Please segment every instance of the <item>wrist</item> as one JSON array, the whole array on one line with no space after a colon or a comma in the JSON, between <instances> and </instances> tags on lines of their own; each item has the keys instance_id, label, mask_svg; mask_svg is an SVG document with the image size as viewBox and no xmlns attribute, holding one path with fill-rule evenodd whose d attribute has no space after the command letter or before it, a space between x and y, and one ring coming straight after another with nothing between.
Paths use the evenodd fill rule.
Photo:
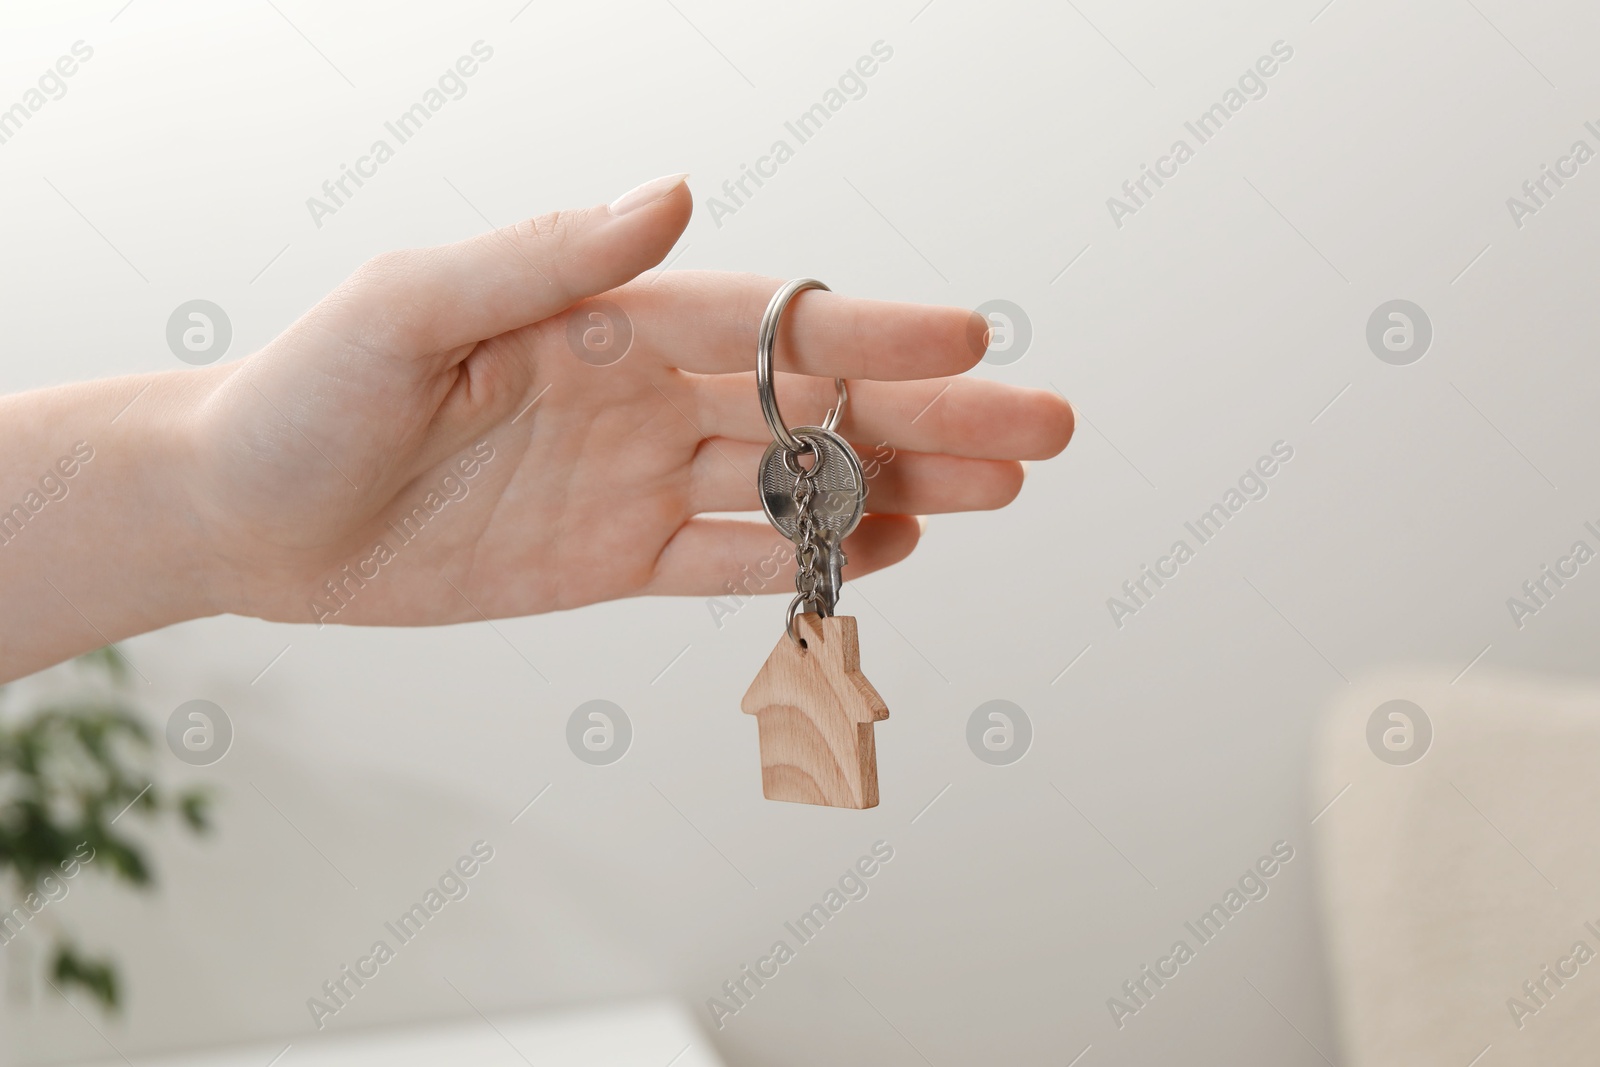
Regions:
<instances>
[{"instance_id":1,"label":"wrist","mask_svg":"<svg viewBox=\"0 0 1600 1067\"><path fill-rule=\"evenodd\" d=\"M138 376L54 388L0 399L0 601L27 607L0 620L0 682L111 642L224 609L219 572L187 495L201 442L195 440L193 415L208 388L201 375L181 373Z\"/></svg>"},{"instance_id":2,"label":"wrist","mask_svg":"<svg viewBox=\"0 0 1600 1067\"><path fill-rule=\"evenodd\" d=\"M126 512L137 525L139 544L162 589L149 591L153 613L160 613L163 625L237 611L244 601L241 571L229 557L211 520L203 472L219 447L203 414L218 385L232 372L234 365L197 370L164 372L139 379L122 379L124 393L131 398L148 385L113 426L128 425L111 442L127 456L127 468L120 470L138 501L126 500Z\"/></svg>"},{"instance_id":3,"label":"wrist","mask_svg":"<svg viewBox=\"0 0 1600 1067\"><path fill-rule=\"evenodd\" d=\"M75 585L92 576L100 583L82 594L99 603L124 636L228 611L227 574L208 535L203 508L195 498L198 475L208 446L201 436L199 414L221 368L198 371L175 371L100 381L87 387L100 394L72 407L86 416L74 435L95 452L84 472L72 533L83 565Z\"/></svg>"}]
</instances>

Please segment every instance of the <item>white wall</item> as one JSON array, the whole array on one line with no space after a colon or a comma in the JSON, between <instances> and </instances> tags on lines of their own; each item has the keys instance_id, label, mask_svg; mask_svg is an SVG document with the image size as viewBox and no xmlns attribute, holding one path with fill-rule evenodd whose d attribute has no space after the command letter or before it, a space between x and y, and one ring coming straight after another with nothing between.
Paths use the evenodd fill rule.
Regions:
<instances>
[{"instance_id":1,"label":"white wall","mask_svg":"<svg viewBox=\"0 0 1600 1067\"><path fill-rule=\"evenodd\" d=\"M1451 678L1489 645L1481 664L1585 671L1600 593L1582 580L1519 631L1504 600L1599 517L1592 249L1600 182L1587 168L1519 230L1504 201L1599 119L1595 11L1577 3L1337 0L1046 4L1019 0L753 5L705 0L424 5L100 0L91 4L9 3L0 15L0 102L7 103L79 38L95 56L0 154L0 388L179 367L162 334L176 304L204 296L228 310L237 359L263 344L372 252L454 239L546 209L602 201L657 173L690 170L698 207L674 267L818 276L847 293L971 306L1004 297L1027 309L1036 337L1024 359L973 373L1064 390L1080 407L1079 436L1063 459L1034 466L1020 501L1003 514L936 518L914 559L847 592L870 674L893 711L877 729L883 805L864 813L769 804L759 797L755 730L737 700L781 628L781 599L758 601L718 628L703 601L637 601L501 623L395 633L206 620L127 642L153 723L196 696L222 704L239 732L228 758L200 772L162 756L167 774L220 789L219 831L209 842L154 837L162 892L142 899L84 884L60 909L85 942L116 949L131 993L124 1019L94 1024L125 1054L260 1038L316 1042L304 1001L478 838L497 851L472 888L327 1026L330 1033L394 1023L666 992L699 1007L879 839L895 859L715 1040L733 1063L1049 1063L1118 1064L1313 1063L1338 1054L1313 909L1317 799L1302 789L1315 714L1365 670L1416 660ZM315 228L303 202L479 38L495 59L344 211ZM1298 852L1252 907L1119 1031L1105 1002L1280 839ZM894 58L748 205L716 226L706 200L880 39ZM1280 439L1294 459L1122 629L1105 602ZM1294 57L1138 214L1114 225L1105 200L1156 157L1278 40ZM109 1055L105 1040L52 995L6 1013L7 1046L19 1064ZM609 768L580 764L562 739L568 713L600 696L628 710L635 748ZM966 747L968 713L996 697L1024 707L1037 735L1021 763L989 767ZM1420 363L1391 367L1367 350L1367 316L1394 297L1425 307L1437 336Z\"/></svg>"}]
</instances>

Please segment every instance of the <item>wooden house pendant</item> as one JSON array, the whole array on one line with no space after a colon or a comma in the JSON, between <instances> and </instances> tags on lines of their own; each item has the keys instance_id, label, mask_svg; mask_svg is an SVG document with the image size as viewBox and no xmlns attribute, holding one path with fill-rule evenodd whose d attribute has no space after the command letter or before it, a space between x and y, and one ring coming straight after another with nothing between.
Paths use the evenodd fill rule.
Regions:
<instances>
[{"instance_id":1,"label":"wooden house pendant","mask_svg":"<svg viewBox=\"0 0 1600 1067\"><path fill-rule=\"evenodd\" d=\"M793 618L804 647L783 634L742 700L742 712L757 716L763 789L766 799L860 809L875 807L879 800L873 723L888 718L888 706L860 670L856 618L845 616L823 617L805 612Z\"/></svg>"}]
</instances>

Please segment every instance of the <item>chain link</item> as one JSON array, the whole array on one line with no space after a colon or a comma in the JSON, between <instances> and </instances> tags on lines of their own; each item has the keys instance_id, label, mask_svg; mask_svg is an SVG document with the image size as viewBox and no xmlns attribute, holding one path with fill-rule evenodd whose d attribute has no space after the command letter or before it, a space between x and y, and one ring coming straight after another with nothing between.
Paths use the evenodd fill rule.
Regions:
<instances>
[{"instance_id":1,"label":"chain link","mask_svg":"<svg viewBox=\"0 0 1600 1067\"><path fill-rule=\"evenodd\" d=\"M818 565L822 549L818 542L814 508L815 504L813 479L817 469L817 464L808 469L801 467L797 475L793 492L797 519L796 559L797 567L795 583L799 601L804 605L814 606L819 614L825 614L820 588L821 577Z\"/></svg>"},{"instance_id":2,"label":"chain link","mask_svg":"<svg viewBox=\"0 0 1600 1067\"><path fill-rule=\"evenodd\" d=\"M785 632L803 651L805 644L793 622L802 611L823 619L833 616L844 585L842 570L848 562L842 543L860 520L866 496L865 475L854 452L846 441L821 427L803 427L797 432L805 447L801 450L789 450L776 443L768 448L761 465L762 504L774 526L794 541L796 562L795 591L785 616ZM793 479L787 485L780 472L786 470ZM812 458L808 467L800 462L808 454Z\"/></svg>"}]
</instances>

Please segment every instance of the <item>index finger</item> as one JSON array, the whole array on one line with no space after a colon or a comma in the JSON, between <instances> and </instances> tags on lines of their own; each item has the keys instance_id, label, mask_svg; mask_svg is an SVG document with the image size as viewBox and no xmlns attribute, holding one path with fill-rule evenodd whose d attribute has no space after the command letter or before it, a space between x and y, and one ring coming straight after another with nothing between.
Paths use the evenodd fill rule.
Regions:
<instances>
[{"instance_id":1,"label":"index finger","mask_svg":"<svg viewBox=\"0 0 1600 1067\"><path fill-rule=\"evenodd\" d=\"M965 309L865 299L828 291L807 290L790 301L780 323L774 359L775 369L822 377L884 380L911 380L959 374L977 364L987 348L988 322L975 312ZM609 294L625 310L633 326L634 342L668 365L690 372L713 374L751 371L755 368L758 327L768 302L783 282L757 275L683 270L631 283Z\"/></svg>"}]
</instances>

